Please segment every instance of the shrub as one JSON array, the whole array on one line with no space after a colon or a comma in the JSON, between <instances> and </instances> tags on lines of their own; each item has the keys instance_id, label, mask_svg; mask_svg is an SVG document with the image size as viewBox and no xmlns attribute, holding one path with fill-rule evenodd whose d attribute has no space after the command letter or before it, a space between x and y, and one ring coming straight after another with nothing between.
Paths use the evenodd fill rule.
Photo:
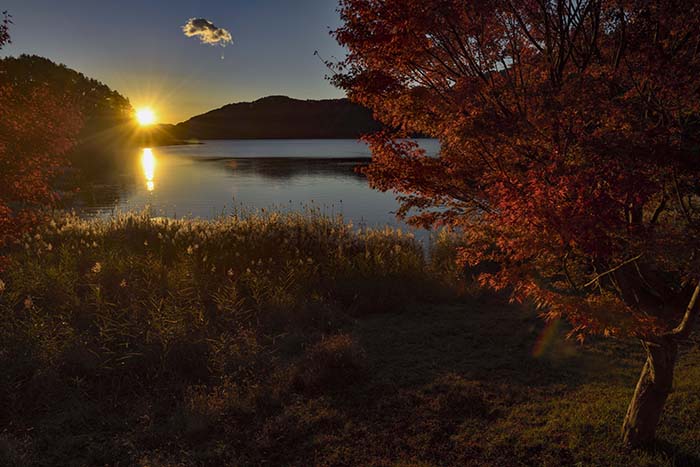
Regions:
<instances>
[{"instance_id":1,"label":"shrub","mask_svg":"<svg viewBox=\"0 0 700 467\"><path fill-rule=\"evenodd\" d=\"M350 335L344 334L338 334L323 339L308 350L298 364L296 373L294 377L294 386L306 391L317 392L327 390L341 389L357 380L360 375L365 368L364 353Z\"/></svg>"}]
</instances>

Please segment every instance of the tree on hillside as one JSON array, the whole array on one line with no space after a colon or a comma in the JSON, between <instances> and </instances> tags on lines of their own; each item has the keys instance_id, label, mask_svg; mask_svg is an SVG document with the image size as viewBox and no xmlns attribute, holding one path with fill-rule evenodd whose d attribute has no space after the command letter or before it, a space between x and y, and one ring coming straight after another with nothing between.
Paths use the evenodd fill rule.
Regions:
<instances>
[{"instance_id":1,"label":"tree on hillside","mask_svg":"<svg viewBox=\"0 0 700 467\"><path fill-rule=\"evenodd\" d=\"M498 264L498 270L477 274L481 284L511 292L513 299L534 301L547 319L566 318L573 326L572 335L634 336L640 340L648 356L623 425L623 440L627 446L638 446L653 439L662 409L671 389L678 345L687 340L699 312L700 272L700 2L670 0L340 0L343 25L333 34L350 53L336 68L335 84L345 89L352 100L371 108L380 121L400 131L370 136L374 160L366 172L373 187L401 192L401 214L422 225L448 225L461 229L467 239L459 257L468 267L486 262ZM415 132L441 139L441 156L430 159L412 143L398 139Z\"/></svg>"},{"instance_id":2,"label":"tree on hillside","mask_svg":"<svg viewBox=\"0 0 700 467\"><path fill-rule=\"evenodd\" d=\"M39 89L54 95L60 95L74 102L74 106L82 116L83 125L77 136L74 148L66 154L73 168L77 169L83 179L94 180L114 172L124 164L124 149L127 143L137 144L138 129L133 117L134 112L129 100L106 85L66 66L36 55L21 55L17 57L7 57L0 60L0 75L19 92L31 93Z\"/></svg>"},{"instance_id":3,"label":"tree on hillside","mask_svg":"<svg viewBox=\"0 0 700 467\"><path fill-rule=\"evenodd\" d=\"M8 15L7 11L2 11L2 20L0 20L0 47L1 47L10 42L9 31L9 26L11 22L10 16Z\"/></svg>"},{"instance_id":4,"label":"tree on hillside","mask_svg":"<svg viewBox=\"0 0 700 467\"><path fill-rule=\"evenodd\" d=\"M81 120L75 102L41 84L28 91L0 74L0 250L37 222L40 209L55 200L49 185L50 179L65 162L60 156L71 148L81 126ZM10 41L7 28L11 21L6 14L0 28L0 48Z\"/></svg>"},{"instance_id":5,"label":"tree on hillside","mask_svg":"<svg viewBox=\"0 0 700 467\"><path fill-rule=\"evenodd\" d=\"M18 57L6 57L0 61L0 71L6 81L11 83L19 89L29 92L39 86L48 87L53 92L69 95L76 99L86 124L82 131L83 135L91 134L125 123L133 123L133 109L128 99L101 82L86 76L79 72L40 56L23 54Z\"/></svg>"}]
</instances>

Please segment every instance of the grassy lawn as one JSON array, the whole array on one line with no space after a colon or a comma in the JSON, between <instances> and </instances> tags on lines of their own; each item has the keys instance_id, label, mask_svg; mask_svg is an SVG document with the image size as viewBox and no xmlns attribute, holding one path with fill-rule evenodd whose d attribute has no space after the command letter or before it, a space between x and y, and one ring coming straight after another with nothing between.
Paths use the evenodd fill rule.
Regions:
<instances>
[{"instance_id":1,"label":"grassy lawn","mask_svg":"<svg viewBox=\"0 0 700 467\"><path fill-rule=\"evenodd\" d=\"M545 328L532 314L494 299L483 299L470 303L374 317L358 323L356 331L369 356L375 384L386 391L376 402L381 407L390 399L401 409L383 410L369 406L365 417L375 422L367 423L363 443L369 451L386 441L385 465L400 465L401 456L393 457L391 453L402 453L405 465L621 465L700 465L700 427L693 421L700 410L700 353L697 348L681 356L676 378L676 390L670 399L659 431L660 443L647 451L629 453L619 448L617 435L643 361L638 344L609 341L588 342L583 346L565 340L563 330L555 326L544 346L537 343ZM370 427L383 425L387 428L383 436ZM382 464L376 458L366 464Z\"/></svg>"},{"instance_id":2,"label":"grassy lawn","mask_svg":"<svg viewBox=\"0 0 700 467\"><path fill-rule=\"evenodd\" d=\"M484 294L459 299L452 291L454 275L444 250L427 261L414 239L390 230L359 234L335 220L278 215L210 222L156 220L132 215L119 220L98 222L60 219L10 252L11 266L1 274L0 307L0 427L0 466L190 466L441 466L592 465L679 466L700 464L700 352L697 347L683 353L656 446L644 451L626 452L618 448L618 431L643 360L639 344L594 339L582 346L564 339L564 323L544 324L530 311Z\"/></svg>"}]
</instances>

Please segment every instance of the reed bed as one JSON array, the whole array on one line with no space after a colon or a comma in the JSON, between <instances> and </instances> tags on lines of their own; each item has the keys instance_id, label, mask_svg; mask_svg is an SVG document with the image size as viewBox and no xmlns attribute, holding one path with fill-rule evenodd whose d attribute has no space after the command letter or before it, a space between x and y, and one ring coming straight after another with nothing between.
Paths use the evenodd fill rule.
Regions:
<instances>
[{"instance_id":1,"label":"reed bed","mask_svg":"<svg viewBox=\"0 0 700 467\"><path fill-rule=\"evenodd\" d=\"M43 462L65 462L61 449L71 449L62 435L96 428L119 431L118 426L138 427L145 422L137 417L159 418L158 429L169 435L207 432L222 419L251 422L300 395L335 390L363 380L363 352L347 329L360 316L388 312L397 313L418 303L445 299L451 292L412 235L393 229L358 229L339 218L312 213L242 213L209 221L154 218L145 212L92 220L59 213L5 252L10 264L0 275L0 368L0 422L14 433L37 427L31 439L55 439L42 454ZM17 463L30 462L37 448L30 443L13 455ZM111 448L103 455L133 462L132 458Z\"/></svg>"}]
</instances>

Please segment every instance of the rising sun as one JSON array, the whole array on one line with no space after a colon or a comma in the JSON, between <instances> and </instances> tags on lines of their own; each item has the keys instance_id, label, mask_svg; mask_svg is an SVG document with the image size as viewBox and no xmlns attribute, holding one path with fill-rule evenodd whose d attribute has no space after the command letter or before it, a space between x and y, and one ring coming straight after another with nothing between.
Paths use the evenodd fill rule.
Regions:
<instances>
[{"instance_id":1,"label":"rising sun","mask_svg":"<svg viewBox=\"0 0 700 467\"><path fill-rule=\"evenodd\" d=\"M141 126L146 126L154 124L156 120L156 116L153 110L148 107L137 109L136 114L136 118L138 122Z\"/></svg>"}]
</instances>

